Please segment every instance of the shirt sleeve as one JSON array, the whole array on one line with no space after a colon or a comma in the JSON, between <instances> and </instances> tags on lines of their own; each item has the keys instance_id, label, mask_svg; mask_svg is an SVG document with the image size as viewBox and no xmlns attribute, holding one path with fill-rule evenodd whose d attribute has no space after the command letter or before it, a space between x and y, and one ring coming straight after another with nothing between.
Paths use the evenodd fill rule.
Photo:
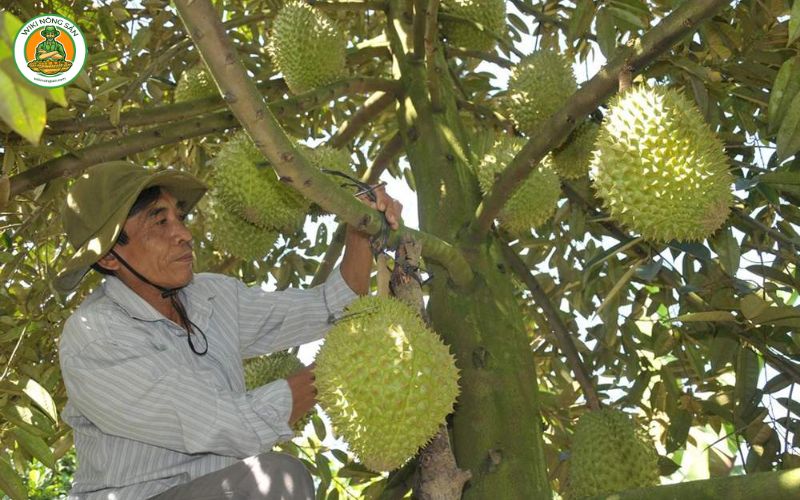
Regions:
<instances>
[{"instance_id":1,"label":"shirt sleeve","mask_svg":"<svg viewBox=\"0 0 800 500\"><path fill-rule=\"evenodd\" d=\"M323 337L345 306L354 300L357 296L345 281L337 267L331 274L327 281L321 285L308 289L292 289L275 292L266 292L257 287L249 288L241 284L238 289L238 323L242 357L247 358L263 354L282 350L317 340Z\"/></svg>"},{"instance_id":2,"label":"shirt sleeve","mask_svg":"<svg viewBox=\"0 0 800 500\"><path fill-rule=\"evenodd\" d=\"M176 353L168 349L160 351L145 341L137 345L105 337L87 345L79 352L61 358L63 377L71 403L102 432L185 453L211 453L242 458L270 450L275 443L291 438L293 434L288 424L292 396L286 380L279 380L247 392L225 391L196 377L176 359Z\"/></svg>"}]
</instances>

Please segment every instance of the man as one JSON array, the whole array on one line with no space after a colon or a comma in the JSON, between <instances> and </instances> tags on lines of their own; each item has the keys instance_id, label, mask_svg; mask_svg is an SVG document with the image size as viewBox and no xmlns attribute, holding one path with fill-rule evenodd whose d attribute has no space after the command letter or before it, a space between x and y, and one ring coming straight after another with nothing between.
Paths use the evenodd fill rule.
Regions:
<instances>
[{"instance_id":1,"label":"man","mask_svg":"<svg viewBox=\"0 0 800 500\"><path fill-rule=\"evenodd\" d=\"M70 498L83 500L260 498L313 499L313 482L301 463L292 457L269 452L274 444L292 437L291 425L314 406L313 373L309 367L285 379L245 392L241 359L284 349L321 338L347 303L368 291L372 257L368 236L349 228L342 264L323 285L312 289L268 293L219 274L193 274L192 237L182 221L207 188L191 175L171 170L156 172L124 162L112 162L92 167L71 186L64 215L65 232L77 251L55 283L63 292L75 288L90 267L108 275L102 285L87 298L65 324L59 347L61 367L69 401L61 417L73 428L79 464ZM379 190L378 200L370 205L384 212L390 227L398 228L402 206Z\"/></svg>"},{"instance_id":2,"label":"man","mask_svg":"<svg viewBox=\"0 0 800 500\"><path fill-rule=\"evenodd\" d=\"M60 31L53 26L46 26L41 32L41 34L46 40L38 44L35 51L37 60L63 60L66 56L65 47L60 43L54 39L60 35Z\"/></svg>"}]
</instances>

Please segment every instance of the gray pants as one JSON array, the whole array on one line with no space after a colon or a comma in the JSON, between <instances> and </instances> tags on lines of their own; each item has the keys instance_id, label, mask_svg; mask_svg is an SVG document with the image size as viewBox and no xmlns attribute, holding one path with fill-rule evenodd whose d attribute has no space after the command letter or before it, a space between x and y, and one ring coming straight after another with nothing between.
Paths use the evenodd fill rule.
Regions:
<instances>
[{"instance_id":1,"label":"gray pants","mask_svg":"<svg viewBox=\"0 0 800 500\"><path fill-rule=\"evenodd\" d=\"M151 498L153 500L313 500L315 496L313 480L302 462L291 456L280 453L270 452L247 458L231 466L197 478L187 483L179 485Z\"/></svg>"}]
</instances>

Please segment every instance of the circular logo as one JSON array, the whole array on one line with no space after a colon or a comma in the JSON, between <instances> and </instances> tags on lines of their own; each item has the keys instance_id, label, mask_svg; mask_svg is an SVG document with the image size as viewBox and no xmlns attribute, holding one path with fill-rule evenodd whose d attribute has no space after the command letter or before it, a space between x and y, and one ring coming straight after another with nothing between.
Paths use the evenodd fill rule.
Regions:
<instances>
[{"instance_id":1,"label":"circular logo","mask_svg":"<svg viewBox=\"0 0 800 500\"><path fill-rule=\"evenodd\" d=\"M22 76L35 85L48 88L66 86L76 77L83 67L86 59L87 51L85 38L76 24L69 19L56 14L45 14L27 21L18 32L14 41L14 60Z\"/></svg>"}]
</instances>

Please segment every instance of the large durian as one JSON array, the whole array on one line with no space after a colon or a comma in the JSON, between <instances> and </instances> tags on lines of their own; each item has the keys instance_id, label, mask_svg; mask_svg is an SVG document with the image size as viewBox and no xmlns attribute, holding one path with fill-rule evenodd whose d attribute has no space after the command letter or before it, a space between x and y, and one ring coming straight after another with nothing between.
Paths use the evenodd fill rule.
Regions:
<instances>
[{"instance_id":1,"label":"large durian","mask_svg":"<svg viewBox=\"0 0 800 500\"><path fill-rule=\"evenodd\" d=\"M558 175L565 179L576 179L587 175L593 154L595 142L600 128L598 124L593 121L589 120L577 127L569 137L568 142L557 149L553 151L552 158L554 167Z\"/></svg>"},{"instance_id":2,"label":"large durian","mask_svg":"<svg viewBox=\"0 0 800 500\"><path fill-rule=\"evenodd\" d=\"M446 18L442 20L442 32L450 44L470 50L481 51L490 51L495 47L497 38L505 36L506 24L506 6L504 0L443 0L441 11L473 22L483 26L484 32L471 24L456 20Z\"/></svg>"},{"instance_id":3,"label":"large durian","mask_svg":"<svg viewBox=\"0 0 800 500\"><path fill-rule=\"evenodd\" d=\"M396 299L380 297L362 297L348 306L343 316L330 331L316 358L315 378L319 401L330 417L334 428L367 467L376 471L388 471L400 466L432 438L453 408L458 392L458 372L452 355L436 334L426 327L414 310Z\"/></svg>"},{"instance_id":4,"label":"large durian","mask_svg":"<svg viewBox=\"0 0 800 500\"><path fill-rule=\"evenodd\" d=\"M296 190L280 181L277 174L245 132L238 132L220 150L213 160L213 184L218 194L221 204L253 224L268 229L289 232L295 231L303 221L310 203Z\"/></svg>"},{"instance_id":5,"label":"large durian","mask_svg":"<svg viewBox=\"0 0 800 500\"><path fill-rule=\"evenodd\" d=\"M585 412L580 418L576 426L572 441L566 498L573 500L597 496L603 496L630 489L655 485L659 484L658 456L652 441L644 430L636 426L628 415L618 410L606 408L601 410Z\"/></svg>"},{"instance_id":6,"label":"large durian","mask_svg":"<svg viewBox=\"0 0 800 500\"><path fill-rule=\"evenodd\" d=\"M275 65L281 72L291 92L299 94L332 82L342 77L345 72L345 58L346 40L344 35L334 23L321 12L307 3L300 1L290 1L285 4L274 20L268 51Z\"/></svg>"},{"instance_id":7,"label":"large durian","mask_svg":"<svg viewBox=\"0 0 800 500\"><path fill-rule=\"evenodd\" d=\"M205 65L201 63L184 71L179 78L175 88L174 95L175 102L181 102L195 100L214 96L218 94L217 88L213 80L206 70Z\"/></svg>"},{"instance_id":8,"label":"large durian","mask_svg":"<svg viewBox=\"0 0 800 500\"><path fill-rule=\"evenodd\" d=\"M728 169L728 161L722 143L705 122L697 107L681 93L673 89L638 86L627 90L611 104L595 145L596 150L591 164L592 175L596 190L610 216L648 240L655 241L679 240L683 241L702 240L718 229L727 218L733 199L731 188L733 178Z\"/></svg>"},{"instance_id":9,"label":"large durian","mask_svg":"<svg viewBox=\"0 0 800 500\"><path fill-rule=\"evenodd\" d=\"M560 181L552 166L552 160L548 155L537 167L516 189L504 206L498 217L502 226L514 235L522 235L546 222L555 212L560 195ZM497 177L508 165L525 144L525 140L515 137L501 136L487 153L480 158L477 174L481 190L485 195L489 192Z\"/></svg>"},{"instance_id":10,"label":"large durian","mask_svg":"<svg viewBox=\"0 0 800 500\"><path fill-rule=\"evenodd\" d=\"M263 258L270 250L277 239L277 235L275 231L262 228L251 223L234 212L218 203L207 203L208 210L204 211L207 218L207 228L210 233L214 247L236 257L246 260L254 260ZM216 198L215 193L212 197Z\"/></svg>"},{"instance_id":11,"label":"large durian","mask_svg":"<svg viewBox=\"0 0 800 500\"><path fill-rule=\"evenodd\" d=\"M508 96L505 101L509 114L519 130L528 135L535 134L540 125L564 105L567 100L577 90L577 84L572 67L564 56L552 50L539 50L521 59L511 71L508 87Z\"/></svg>"}]
</instances>

